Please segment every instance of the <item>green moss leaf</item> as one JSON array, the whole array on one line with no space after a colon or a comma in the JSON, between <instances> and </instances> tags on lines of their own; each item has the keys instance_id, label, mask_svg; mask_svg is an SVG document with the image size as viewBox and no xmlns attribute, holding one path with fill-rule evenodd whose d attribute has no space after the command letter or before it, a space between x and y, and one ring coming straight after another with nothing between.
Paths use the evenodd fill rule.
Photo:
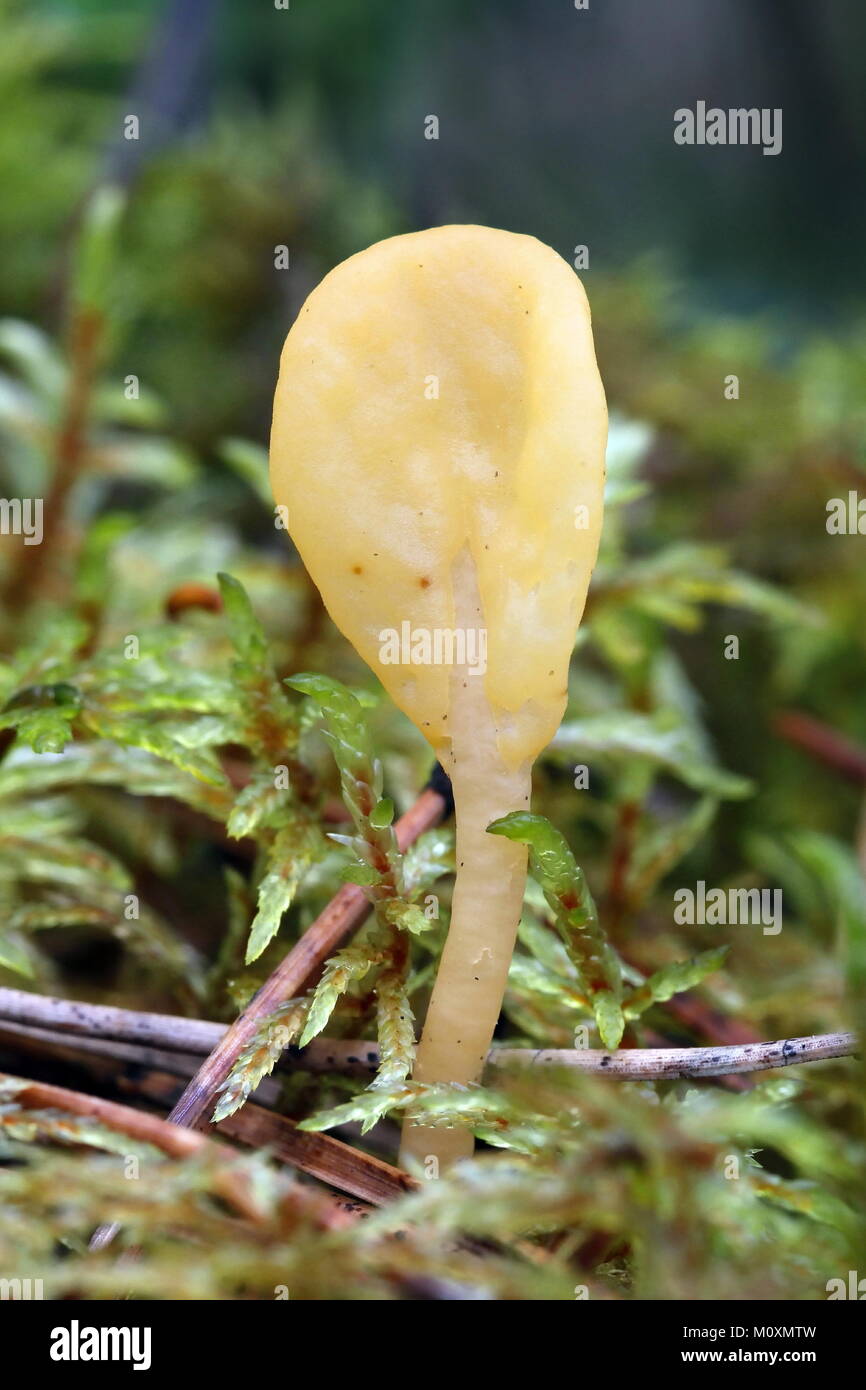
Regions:
<instances>
[{"instance_id":1,"label":"green moss leaf","mask_svg":"<svg viewBox=\"0 0 866 1390\"><path fill-rule=\"evenodd\" d=\"M639 1016L655 1003L665 1002L676 994L693 988L702 982L707 976L721 968L730 947L726 945L705 951L692 958L667 965L649 977L646 982L626 997L623 1006L626 1018L631 1019Z\"/></svg>"},{"instance_id":2,"label":"green moss leaf","mask_svg":"<svg viewBox=\"0 0 866 1390\"><path fill-rule=\"evenodd\" d=\"M664 712L650 717L625 710L566 722L559 729L550 746L552 753L566 755L569 761L593 754L619 762L631 759L641 759L675 776L694 789L722 799L738 799L751 795L752 787L747 780L718 768L696 744L687 724Z\"/></svg>"}]
</instances>

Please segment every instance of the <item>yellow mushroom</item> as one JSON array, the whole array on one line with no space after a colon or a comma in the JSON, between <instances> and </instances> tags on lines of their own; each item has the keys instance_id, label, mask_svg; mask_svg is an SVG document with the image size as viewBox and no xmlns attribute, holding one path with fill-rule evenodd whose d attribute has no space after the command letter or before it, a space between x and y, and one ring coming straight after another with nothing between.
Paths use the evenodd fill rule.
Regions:
<instances>
[{"instance_id":1,"label":"yellow mushroom","mask_svg":"<svg viewBox=\"0 0 866 1390\"><path fill-rule=\"evenodd\" d=\"M477 1082L498 1016L520 915L526 870L526 848L485 832L491 820L529 805L532 762L557 729L565 707L569 661L595 559L601 526L607 411L595 357L586 295L574 272L556 253L532 237L460 224L387 239L337 266L310 295L285 342L275 400L271 444L271 477L276 504L286 508L290 533L333 619L430 744L452 779L456 810L458 868L450 926L413 1073L418 1082ZM403 1162L434 1159L442 1166L472 1151L465 1131L409 1126L404 1135Z\"/></svg>"}]
</instances>

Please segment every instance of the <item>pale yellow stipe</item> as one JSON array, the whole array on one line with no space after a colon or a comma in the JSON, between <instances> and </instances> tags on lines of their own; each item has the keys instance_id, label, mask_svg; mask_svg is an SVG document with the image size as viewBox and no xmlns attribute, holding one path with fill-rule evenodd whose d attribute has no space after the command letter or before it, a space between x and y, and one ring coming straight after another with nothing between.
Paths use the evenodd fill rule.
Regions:
<instances>
[{"instance_id":1,"label":"pale yellow stipe","mask_svg":"<svg viewBox=\"0 0 866 1390\"><path fill-rule=\"evenodd\" d=\"M520 911L526 855L510 841L484 834L491 819L527 805L532 761L557 729L565 704L569 660L598 546L601 523L607 417L585 294L574 272L557 254L532 238L482 227L451 226L389 239L342 263L311 293L285 343L275 401L271 448L271 479L276 503L287 509L290 533L334 620L431 744L455 783L459 868L450 927L414 1075L423 1081L476 1081L495 1025ZM475 670L449 662L406 665L407 646L394 640L407 626L411 636L474 632L466 647ZM408 1130L403 1157L437 1159L440 1167L471 1146L459 1130ZM486 636L486 662L479 658L478 631Z\"/></svg>"}]
</instances>

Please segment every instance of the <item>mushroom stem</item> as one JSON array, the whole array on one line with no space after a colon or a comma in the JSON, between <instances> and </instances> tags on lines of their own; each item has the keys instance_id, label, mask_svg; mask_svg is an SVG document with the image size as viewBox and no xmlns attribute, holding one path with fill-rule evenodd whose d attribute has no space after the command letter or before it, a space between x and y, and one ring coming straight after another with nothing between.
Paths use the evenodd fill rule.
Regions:
<instances>
[{"instance_id":1,"label":"mushroom stem","mask_svg":"<svg viewBox=\"0 0 866 1390\"><path fill-rule=\"evenodd\" d=\"M456 877L450 925L417 1054L413 1079L424 1084L447 1082L465 1085L479 1082L500 1011L521 912L526 879L527 855L525 847L486 833L488 825L499 816L528 807L531 788L531 762L510 768L500 753L497 720L487 698L483 674L466 666L455 666L452 682L450 751L441 754L451 777L456 811ZM401 1165L421 1165L427 1176L434 1176L473 1151L473 1139L469 1130L405 1124L401 1152ZM474 564L465 550L453 570L457 631L481 624L482 612Z\"/></svg>"}]
</instances>

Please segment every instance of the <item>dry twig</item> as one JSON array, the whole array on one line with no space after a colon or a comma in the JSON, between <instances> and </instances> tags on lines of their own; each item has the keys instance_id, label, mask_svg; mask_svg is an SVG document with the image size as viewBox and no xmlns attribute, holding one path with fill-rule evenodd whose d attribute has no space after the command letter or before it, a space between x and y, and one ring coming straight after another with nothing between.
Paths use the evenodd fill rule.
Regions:
<instances>
[{"instance_id":1,"label":"dry twig","mask_svg":"<svg viewBox=\"0 0 866 1390\"><path fill-rule=\"evenodd\" d=\"M172 1111L170 1118L176 1125L198 1127L214 1103L218 1090L228 1077L240 1055L253 1040L263 1019L315 982L324 963L347 934L362 923L370 909L370 903L360 888L347 883L337 894L295 945L210 1053ZM445 798L428 786L395 827L399 846L402 851L442 819L445 809Z\"/></svg>"},{"instance_id":2,"label":"dry twig","mask_svg":"<svg viewBox=\"0 0 866 1390\"><path fill-rule=\"evenodd\" d=\"M488 1055L488 1065L564 1065L605 1074L615 1079L662 1079L677 1076L716 1076L739 1075L793 1064L854 1055L858 1047L855 1033L838 1032L785 1040L748 1042L717 1047L654 1048L624 1049L614 1053L589 1049L536 1049L495 1046ZM181 1042L189 1052L198 1051L227 1032L223 1025L103 1007L48 999L21 991L0 989L0 1020L16 1020L3 1031L62 1041L66 1035L86 1032L88 1017L92 1009L97 1033L105 1023L105 1014L113 1015L111 1037L133 1038L141 1033L168 1049ZM335 1071L344 1074L375 1075L379 1060L378 1045L370 1041L320 1038L301 1051L291 1049L284 1063L314 1071ZM176 1053L173 1057L130 1042L120 1054L115 1043L88 1041L87 1050L149 1065L166 1064L165 1068L183 1076L189 1057ZM58 1031L28 1027L23 1020L42 1019L52 1015ZM62 1029L63 1005L70 1009L68 1029ZM129 1023L125 1027L122 1016L128 1015Z\"/></svg>"},{"instance_id":3,"label":"dry twig","mask_svg":"<svg viewBox=\"0 0 866 1390\"><path fill-rule=\"evenodd\" d=\"M288 1117L272 1113L265 1105L248 1102L243 1109L220 1123L217 1131L253 1148L269 1147L278 1159L342 1192L377 1207L415 1190L416 1184L403 1171L330 1135L305 1133ZM196 1071L198 1059L182 1053L160 1052L133 1044L120 1044L0 1022L0 1043L16 1045L25 1052L62 1061L75 1067L84 1067L102 1086L140 1100L145 1098L169 1110L178 1095L178 1075L186 1079ZM168 1069L161 1068L160 1062L168 1062Z\"/></svg>"},{"instance_id":4,"label":"dry twig","mask_svg":"<svg viewBox=\"0 0 866 1390\"><path fill-rule=\"evenodd\" d=\"M28 1080L0 1073L0 1089L6 1098L25 1110L56 1110L89 1118L133 1139L150 1144L172 1158L184 1158L206 1152L225 1157L225 1168L218 1178L219 1194L232 1205L239 1214L255 1222L262 1221L262 1213L242 1173L237 1170L236 1157L231 1150L203 1135L185 1130L147 1112L83 1093L40 1082ZM324 1229L335 1229L344 1226L353 1219L351 1213L326 1195L299 1186L291 1193L291 1202L300 1216L309 1218Z\"/></svg>"}]
</instances>

